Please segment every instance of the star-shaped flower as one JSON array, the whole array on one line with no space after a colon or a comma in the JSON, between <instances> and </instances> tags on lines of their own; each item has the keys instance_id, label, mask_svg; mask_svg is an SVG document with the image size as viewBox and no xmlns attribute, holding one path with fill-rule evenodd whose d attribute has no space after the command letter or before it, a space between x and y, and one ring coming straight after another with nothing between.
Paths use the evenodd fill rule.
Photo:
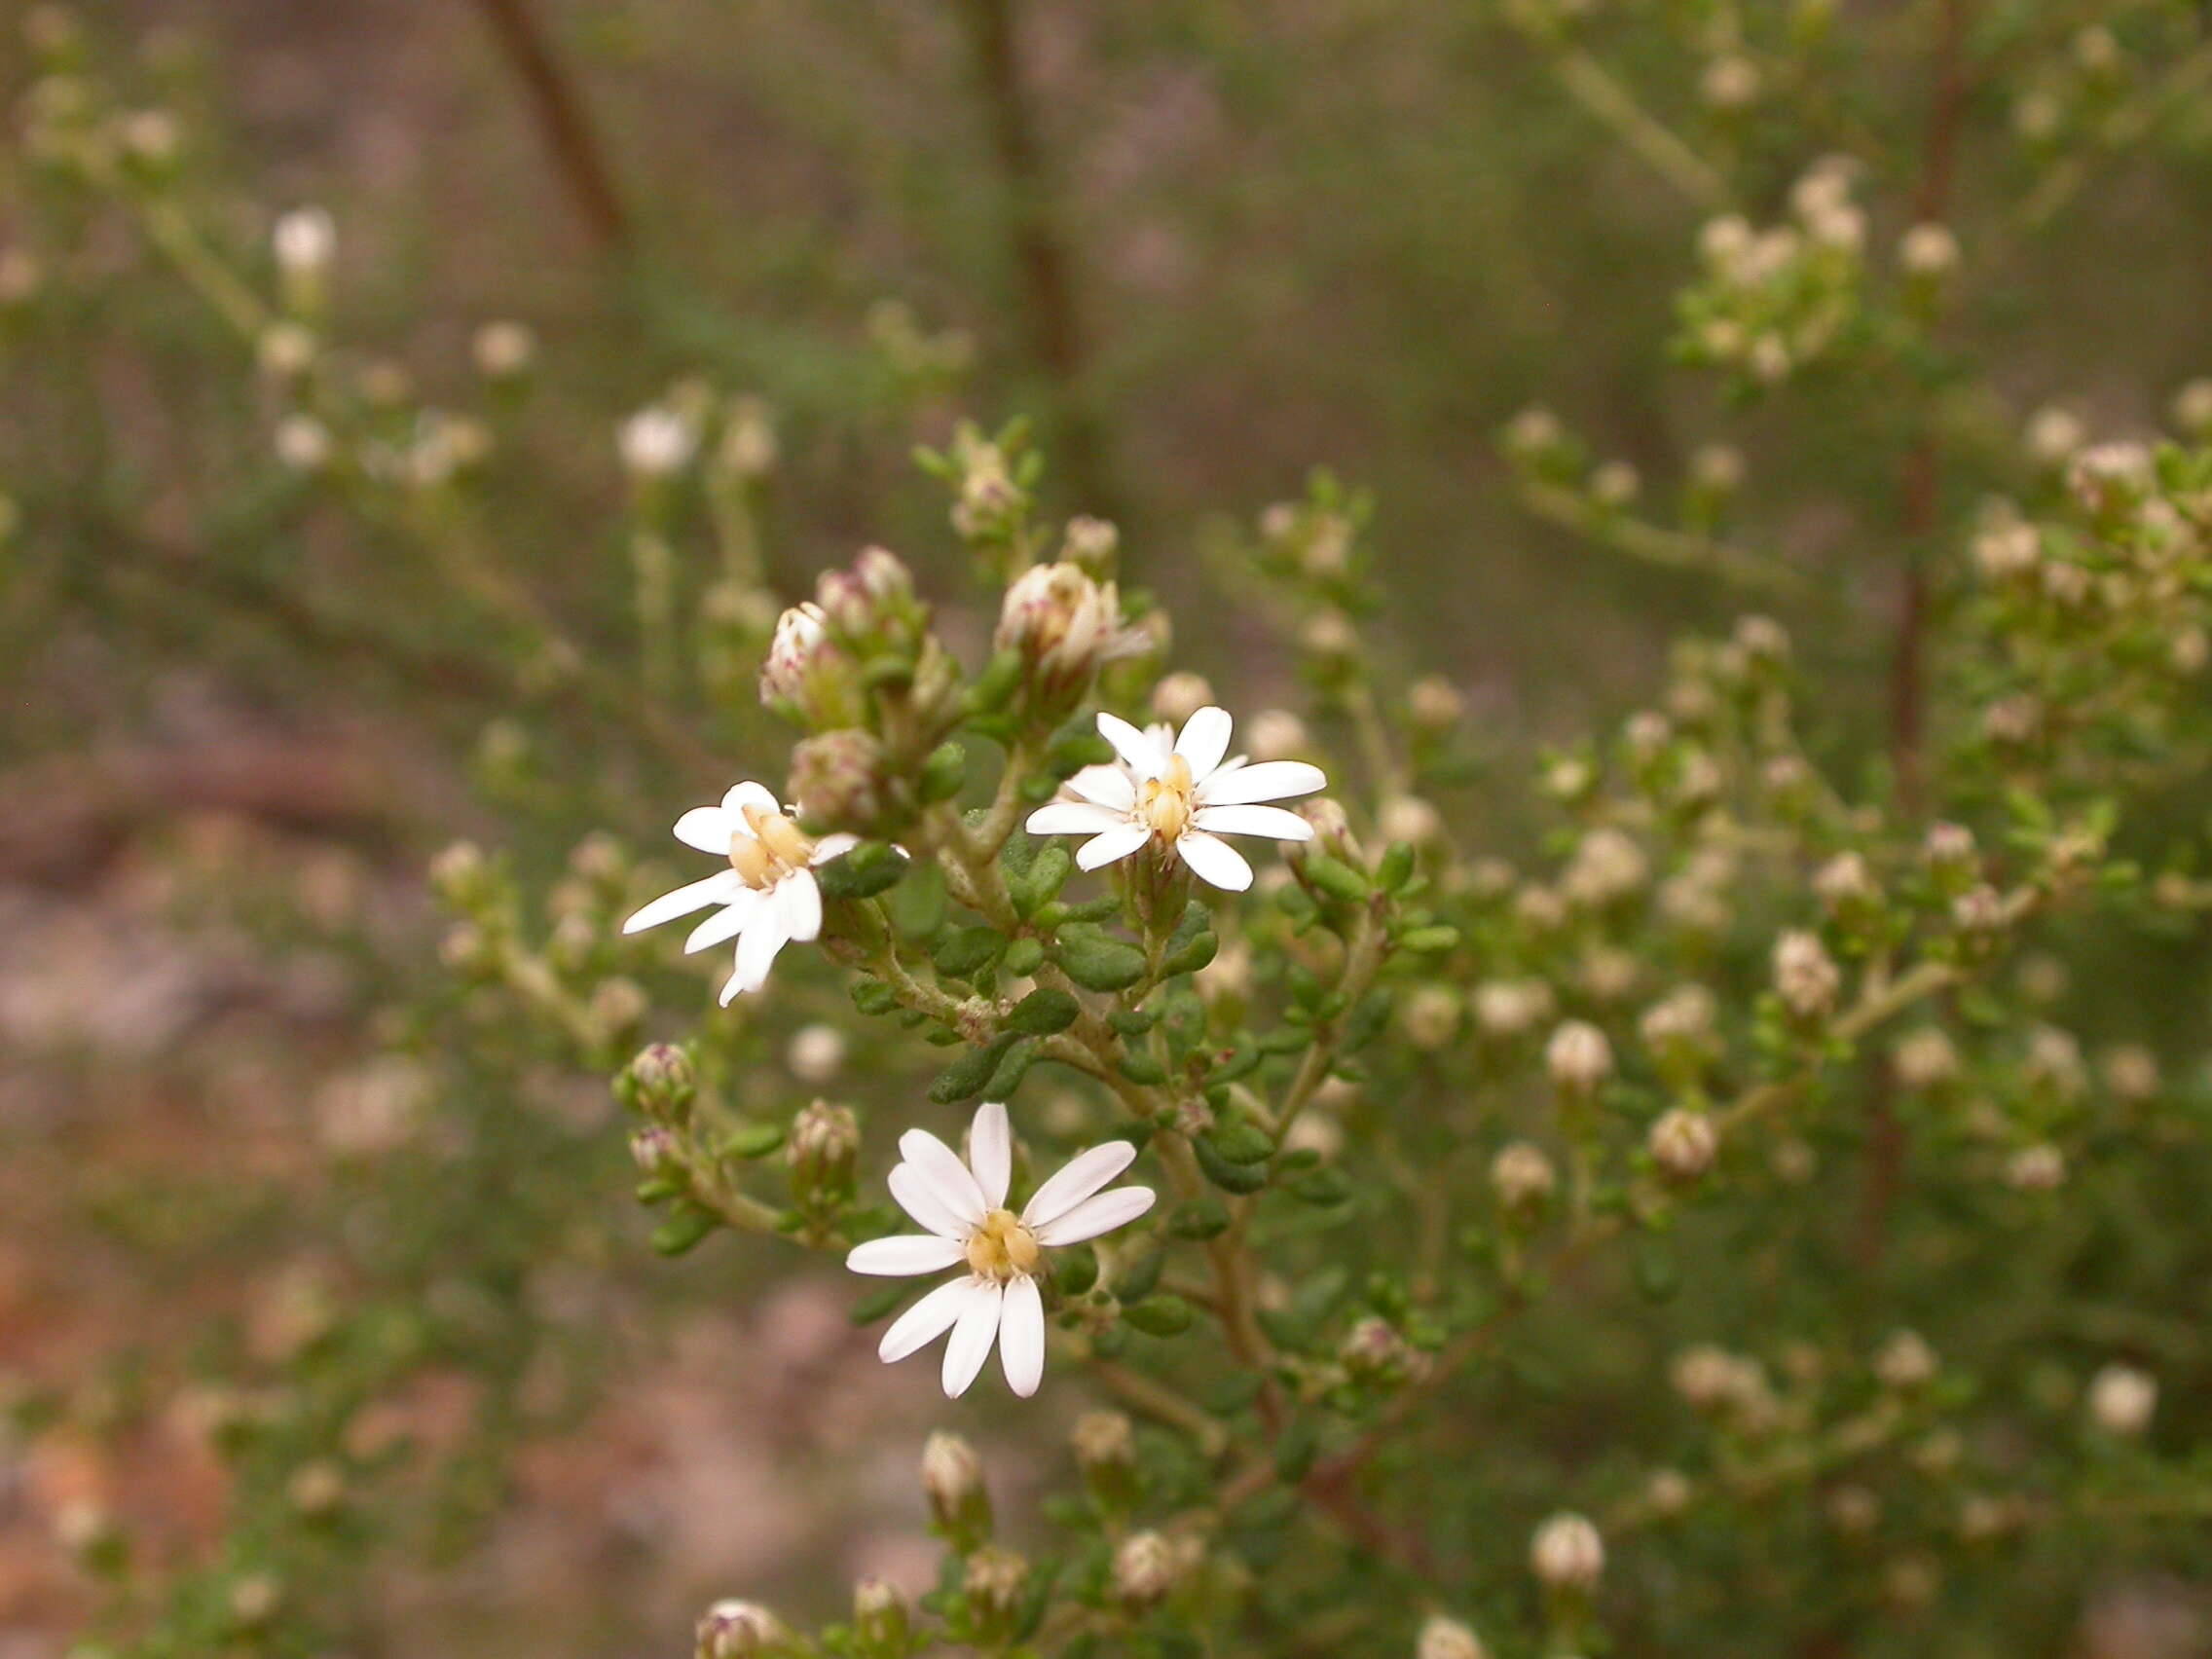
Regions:
<instances>
[{"instance_id":1,"label":"star-shaped flower","mask_svg":"<svg viewBox=\"0 0 2212 1659\"><path fill-rule=\"evenodd\" d=\"M1106 1143L1081 1154L1039 1187L1018 1215L1006 1207L1014 1145L1005 1106L985 1102L973 1119L967 1162L927 1130L910 1129L899 1141L903 1160L888 1176L892 1196L926 1234L877 1238L853 1248L846 1265L859 1273L893 1276L919 1275L963 1266L964 1274L933 1290L904 1311L884 1334L878 1353L887 1364L905 1358L950 1329L942 1366L942 1384L948 1397L961 1395L977 1376L996 1339L1007 1382L1017 1396L1031 1396L1041 1381L1046 1336L1040 1282L1044 1250L1098 1236L1142 1216L1156 1201L1153 1190L1135 1185L1101 1191L1133 1161L1137 1150L1125 1140Z\"/></svg>"},{"instance_id":2,"label":"star-shaped flower","mask_svg":"<svg viewBox=\"0 0 2212 1659\"><path fill-rule=\"evenodd\" d=\"M822 926L822 896L813 868L856 846L859 837L842 834L807 837L764 786L747 781L731 788L719 806L701 806L685 812L673 827L676 837L691 848L727 857L730 867L661 896L629 917L621 930L627 935L710 906L719 907L692 931L683 947L689 953L736 937L735 969L719 995L722 1005L763 984L773 961L787 942L815 940Z\"/></svg>"},{"instance_id":3,"label":"star-shaped flower","mask_svg":"<svg viewBox=\"0 0 2212 1659\"><path fill-rule=\"evenodd\" d=\"M1086 767L1065 785L1075 798L1051 802L1031 814L1025 827L1034 833L1088 835L1076 856L1078 866L1090 871L1129 856L1154 842L1177 855L1198 877L1221 889L1242 892L1254 881L1250 864L1220 835L1257 835L1294 841L1311 840L1313 827L1289 809L1261 803L1316 793L1327 783L1319 767L1294 759L1249 763L1242 755L1225 760L1234 723L1226 711L1209 705L1192 715L1177 736L1165 723L1142 730L1108 713L1098 714L1097 728L1117 752L1118 762Z\"/></svg>"}]
</instances>

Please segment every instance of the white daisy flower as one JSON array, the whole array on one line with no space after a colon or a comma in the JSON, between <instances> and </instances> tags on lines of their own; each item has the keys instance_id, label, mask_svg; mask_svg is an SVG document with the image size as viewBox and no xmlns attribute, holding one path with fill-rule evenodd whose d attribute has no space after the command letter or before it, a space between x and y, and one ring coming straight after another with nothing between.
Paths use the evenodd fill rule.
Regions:
<instances>
[{"instance_id":1,"label":"white daisy flower","mask_svg":"<svg viewBox=\"0 0 2212 1659\"><path fill-rule=\"evenodd\" d=\"M674 835L687 846L727 857L731 867L668 893L643 906L622 925L626 935L712 906L718 909L692 931L683 947L690 953L736 937L735 970L719 994L722 1005L762 985L775 958L787 942L815 940L822 925L822 896L813 868L855 847L859 837L842 832L815 839L804 834L765 786L749 781L732 787L719 806L694 807L674 825Z\"/></svg>"},{"instance_id":2,"label":"white daisy flower","mask_svg":"<svg viewBox=\"0 0 2212 1659\"><path fill-rule=\"evenodd\" d=\"M1155 1192L1137 1185L1100 1191L1133 1161L1137 1149L1126 1141L1106 1142L1078 1156L1039 1187L1018 1216L1006 1207L1014 1145L1005 1106L985 1102L973 1119L967 1162L932 1133L914 1128L900 1138L903 1161L888 1176L892 1196L927 1234L877 1238L853 1248L846 1264L855 1272L890 1276L920 1275L965 1265L966 1274L934 1289L905 1310L885 1332L878 1353L887 1364L903 1359L950 1330L942 1366L942 1386L949 1397L961 1395L978 1375L996 1339L1006 1379L1016 1396L1032 1396L1041 1378L1047 1334L1039 1282L1044 1250L1092 1238L1133 1221L1153 1207Z\"/></svg>"},{"instance_id":3,"label":"white daisy flower","mask_svg":"<svg viewBox=\"0 0 2212 1659\"><path fill-rule=\"evenodd\" d=\"M1315 831L1302 817L1282 807L1259 803L1312 793L1325 787L1325 775L1313 764L1293 760L1249 761L1242 755L1225 760L1233 720L1223 709L1207 705L1190 717L1178 736L1164 723L1142 730L1106 712L1097 717L1098 729L1117 752L1118 762L1086 767L1065 785L1074 797L1046 804L1030 816L1025 827L1034 833L1089 835L1075 857L1080 868L1093 870L1130 856L1154 841L1175 853L1197 875L1214 886L1238 893L1250 887L1254 872L1242 854L1218 837L1224 834L1258 835L1292 841L1309 841Z\"/></svg>"}]
</instances>

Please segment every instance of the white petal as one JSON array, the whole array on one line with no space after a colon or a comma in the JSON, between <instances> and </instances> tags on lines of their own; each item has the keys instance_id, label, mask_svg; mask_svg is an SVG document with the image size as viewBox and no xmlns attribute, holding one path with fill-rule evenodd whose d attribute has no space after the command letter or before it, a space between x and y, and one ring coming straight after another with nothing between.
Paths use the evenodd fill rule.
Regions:
<instances>
[{"instance_id":1,"label":"white petal","mask_svg":"<svg viewBox=\"0 0 2212 1659\"><path fill-rule=\"evenodd\" d=\"M1296 813L1281 807L1253 804L1224 806L1202 806L1195 814L1192 822L1198 830L1214 834L1257 835L1301 842L1313 839L1313 826Z\"/></svg>"},{"instance_id":2,"label":"white petal","mask_svg":"<svg viewBox=\"0 0 2212 1659\"><path fill-rule=\"evenodd\" d=\"M1064 787L1085 800L1124 813L1132 809L1135 802L1135 787L1127 772L1120 765L1098 764L1083 768L1067 780Z\"/></svg>"},{"instance_id":3,"label":"white petal","mask_svg":"<svg viewBox=\"0 0 2212 1659\"><path fill-rule=\"evenodd\" d=\"M956 1240L934 1235L897 1235L870 1240L855 1246L848 1254L846 1267L854 1272L883 1276L906 1276L936 1272L964 1259L965 1251Z\"/></svg>"},{"instance_id":4,"label":"white petal","mask_svg":"<svg viewBox=\"0 0 2212 1659\"><path fill-rule=\"evenodd\" d=\"M801 869L785 876L773 890L772 899L779 910L791 940L809 943L819 937L823 918L822 899L817 881L811 870Z\"/></svg>"},{"instance_id":5,"label":"white petal","mask_svg":"<svg viewBox=\"0 0 2212 1659\"><path fill-rule=\"evenodd\" d=\"M726 792L721 804L723 811L742 822L742 810L750 805L772 814L781 814L782 808L775 795L760 783L748 781L739 783Z\"/></svg>"},{"instance_id":6,"label":"white petal","mask_svg":"<svg viewBox=\"0 0 2212 1659\"><path fill-rule=\"evenodd\" d=\"M1050 1246L1070 1244L1102 1235L1137 1219L1154 1205L1156 1194L1149 1188L1132 1186L1114 1189L1085 1200L1044 1227L1032 1229L1040 1243Z\"/></svg>"},{"instance_id":7,"label":"white petal","mask_svg":"<svg viewBox=\"0 0 2212 1659\"><path fill-rule=\"evenodd\" d=\"M1035 1280L1025 1275L1014 1278L1006 1286L999 1329L999 1347L1003 1370L1012 1391L1020 1398L1032 1397L1040 1383L1045 1356L1046 1329L1040 1293Z\"/></svg>"},{"instance_id":8,"label":"white petal","mask_svg":"<svg viewBox=\"0 0 2212 1659\"><path fill-rule=\"evenodd\" d=\"M1244 856L1228 844L1201 830L1188 829L1176 841L1176 852L1196 874L1215 887L1234 892L1244 892L1253 883L1254 871Z\"/></svg>"},{"instance_id":9,"label":"white petal","mask_svg":"<svg viewBox=\"0 0 2212 1659\"><path fill-rule=\"evenodd\" d=\"M1142 778L1158 778L1165 771L1167 760L1166 747L1156 735L1142 731L1113 714L1102 712L1097 717L1097 728L1128 767Z\"/></svg>"},{"instance_id":10,"label":"white petal","mask_svg":"<svg viewBox=\"0 0 2212 1659\"><path fill-rule=\"evenodd\" d=\"M1224 709L1210 705L1195 712L1185 723L1174 747L1174 752L1182 756L1189 765L1195 779L1201 781L1217 768L1226 754L1233 730L1232 719Z\"/></svg>"},{"instance_id":11,"label":"white petal","mask_svg":"<svg viewBox=\"0 0 2212 1659\"><path fill-rule=\"evenodd\" d=\"M994 1282L973 1280L971 1293L956 1321L944 1354L941 1381L947 1397L958 1397L971 1385L987 1358L999 1325L1003 1296L1002 1286Z\"/></svg>"},{"instance_id":12,"label":"white petal","mask_svg":"<svg viewBox=\"0 0 2212 1659\"><path fill-rule=\"evenodd\" d=\"M725 902L745 890L742 879L734 868L728 868L674 890L645 904L622 924L623 934L634 933L693 912L710 904Z\"/></svg>"},{"instance_id":13,"label":"white petal","mask_svg":"<svg viewBox=\"0 0 2212 1659\"><path fill-rule=\"evenodd\" d=\"M1079 848L1076 857L1078 866L1087 871L1094 870L1130 855L1143 846L1153 833L1148 826L1142 824L1123 825L1095 835Z\"/></svg>"},{"instance_id":14,"label":"white petal","mask_svg":"<svg viewBox=\"0 0 2212 1659\"><path fill-rule=\"evenodd\" d=\"M1064 1214L1116 1178L1136 1159L1136 1146L1126 1141L1114 1141L1088 1150L1072 1160L1039 1187L1026 1205L1021 1220L1034 1231Z\"/></svg>"},{"instance_id":15,"label":"white petal","mask_svg":"<svg viewBox=\"0 0 2212 1659\"><path fill-rule=\"evenodd\" d=\"M843 855L859 845L861 836L847 832L836 832L823 836L815 845L808 863L818 866Z\"/></svg>"},{"instance_id":16,"label":"white petal","mask_svg":"<svg viewBox=\"0 0 2212 1659\"><path fill-rule=\"evenodd\" d=\"M684 948L686 953L695 952L733 938L744 931L757 917L761 896L752 888L742 890L722 908L697 925L686 939Z\"/></svg>"},{"instance_id":17,"label":"white petal","mask_svg":"<svg viewBox=\"0 0 2212 1659\"><path fill-rule=\"evenodd\" d=\"M724 1005L735 995L757 991L765 982L772 964L788 940L781 917L773 904L762 904L740 938L735 957L736 970L723 997Z\"/></svg>"},{"instance_id":18,"label":"white petal","mask_svg":"<svg viewBox=\"0 0 2212 1659\"><path fill-rule=\"evenodd\" d=\"M1258 762L1221 772L1203 782L1194 793L1200 806L1232 805L1292 797L1315 793L1324 788L1327 780L1320 768L1305 761L1275 760Z\"/></svg>"},{"instance_id":19,"label":"white petal","mask_svg":"<svg viewBox=\"0 0 2212 1659\"><path fill-rule=\"evenodd\" d=\"M746 833L742 821L719 807L696 807L682 814L673 828L673 832L680 841L698 850L726 857L729 851L732 833Z\"/></svg>"},{"instance_id":20,"label":"white petal","mask_svg":"<svg viewBox=\"0 0 2212 1659\"><path fill-rule=\"evenodd\" d=\"M1074 834L1092 835L1115 829L1128 822L1126 812L1084 802L1055 801L1036 809L1025 822L1025 829L1033 834Z\"/></svg>"},{"instance_id":21,"label":"white petal","mask_svg":"<svg viewBox=\"0 0 2212 1659\"><path fill-rule=\"evenodd\" d=\"M986 1102L979 1106L972 1123L969 1139L969 1162L988 1209L998 1209L1005 1204L1012 1170L1012 1134L1006 1107L1000 1103Z\"/></svg>"},{"instance_id":22,"label":"white petal","mask_svg":"<svg viewBox=\"0 0 2212 1659\"><path fill-rule=\"evenodd\" d=\"M900 1152L938 1198L959 1219L971 1227L981 1224L986 1208L980 1188L965 1163L941 1140L925 1130L910 1129L900 1138Z\"/></svg>"},{"instance_id":23,"label":"white petal","mask_svg":"<svg viewBox=\"0 0 2212 1659\"><path fill-rule=\"evenodd\" d=\"M893 1168L888 1177L889 1188L895 1199L914 1221L932 1233L963 1243L974 1230L975 1223L962 1217L940 1196L919 1169L909 1163L902 1162Z\"/></svg>"},{"instance_id":24,"label":"white petal","mask_svg":"<svg viewBox=\"0 0 2212 1659\"><path fill-rule=\"evenodd\" d=\"M937 1287L909 1307L887 1328L879 1345L879 1356L885 1363L896 1363L921 1348L950 1328L964 1310L979 1283L974 1277L962 1277Z\"/></svg>"}]
</instances>

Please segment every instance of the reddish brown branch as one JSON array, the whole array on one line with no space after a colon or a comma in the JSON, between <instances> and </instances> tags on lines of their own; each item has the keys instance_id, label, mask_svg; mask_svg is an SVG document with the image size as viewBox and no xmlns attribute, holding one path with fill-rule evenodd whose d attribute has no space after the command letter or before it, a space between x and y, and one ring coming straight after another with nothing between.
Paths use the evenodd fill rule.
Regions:
<instances>
[{"instance_id":1,"label":"reddish brown branch","mask_svg":"<svg viewBox=\"0 0 2212 1659\"><path fill-rule=\"evenodd\" d=\"M476 0L528 93L534 115L578 215L595 245L605 251L619 251L628 241L628 219L583 104L529 10L529 0Z\"/></svg>"}]
</instances>

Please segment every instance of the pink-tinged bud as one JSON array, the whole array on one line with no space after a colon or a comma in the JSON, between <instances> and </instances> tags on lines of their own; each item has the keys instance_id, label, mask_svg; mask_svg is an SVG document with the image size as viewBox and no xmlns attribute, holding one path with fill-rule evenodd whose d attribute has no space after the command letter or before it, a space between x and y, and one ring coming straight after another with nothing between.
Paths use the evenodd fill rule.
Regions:
<instances>
[{"instance_id":1,"label":"pink-tinged bud","mask_svg":"<svg viewBox=\"0 0 2212 1659\"><path fill-rule=\"evenodd\" d=\"M865 1659L890 1659L906 1654L910 1645L912 1614L904 1594L888 1580L869 1577L857 1582L854 1592L854 1633Z\"/></svg>"},{"instance_id":2,"label":"pink-tinged bud","mask_svg":"<svg viewBox=\"0 0 2212 1659\"><path fill-rule=\"evenodd\" d=\"M790 1632L774 1614L756 1604L734 1599L716 1603L699 1620L695 1634L695 1659L753 1659L767 1654L789 1639Z\"/></svg>"},{"instance_id":3,"label":"pink-tinged bud","mask_svg":"<svg viewBox=\"0 0 2212 1659\"><path fill-rule=\"evenodd\" d=\"M856 727L844 727L819 733L800 742L793 751L789 789L799 819L816 833L842 830L868 833L882 824L894 796L882 745L869 731Z\"/></svg>"},{"instance_id":4,"label":"pink-tinged bud","mask_svg":"<svg viewBox=\"0 0 2212 1659\"><path fill-rule=\"evenodd\" d=\"M1119 530L1111 521L1086 515L1080 515L1069 520L1064 532L1061 556L1064 561L1075 565L1093 577L1103 579L1112 575L1120 544Z\"/></svg>"},{"instance_id":5,"label":"pink-tinged bud","mask_svg":"<svg viewBox=\"0 0 2212 1659\"><path fill-rule=\"evenodd\" d=\"M794 1194L802 1199L815 1201L849 1194L854 1186L854 1167L860 1143L859 1122L851 1108L817 1099L797 1114L793 1121L786 1147Z\"/></svg>"},{"instance_id":6,"label":"pink-tinged bud","mask_svg":"<svg viewBox=\"0 0 2212 1659\"><path fill-rule=\"evenodd\" d=\"M762 703L819 730L856 724L864 709L857 670L850 654L830 639L825 612L821 606L809 602L786 610L778 621L760 675L759 692Z\"/></svg>"},{"instance_id":7,"label":"pink-tinged bud","mask_svg":"<svg viewBox=\"0 0 2212 1659\"><path fill-rule=\"evenodd\" d=\"M1841 972L1817 935L1803 931L1785 932L1778 940L1773 952L1773 980L1777 994L1789 1013L1804 1021L1825 1018L1834 1008L1841 982Z\"/></svg>"},{"instance_id":8,"label":"pink-tinged bud","mask_svg":"<svg viewBox=\"0 0 2212 1659\"><path fill-rule=\"evenodd\" d=\"M988 1544L969 1555L962 1584L973 1613L978 1614L986 1625L1006 1623L1018 1611L1030 1574L1027 1562L1015 1552Z\"/></svg>"}]
</instances>

